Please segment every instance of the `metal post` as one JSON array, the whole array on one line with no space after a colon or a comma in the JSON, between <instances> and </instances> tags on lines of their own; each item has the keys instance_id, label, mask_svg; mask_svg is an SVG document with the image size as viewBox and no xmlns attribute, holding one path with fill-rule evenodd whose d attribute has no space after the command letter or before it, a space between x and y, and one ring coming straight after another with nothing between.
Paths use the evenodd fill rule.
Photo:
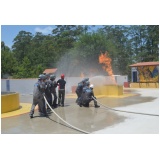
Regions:
<instances>
[{"instance_id":1,"label":"metal post","mask_svg":"<svg viewBox=\"0 0 160 160\"><path fill-rule=\"evenodd\" d=\"M10 89L10 80L6 80L6 89L9 93Z\"/></svg>"}]
</instances>

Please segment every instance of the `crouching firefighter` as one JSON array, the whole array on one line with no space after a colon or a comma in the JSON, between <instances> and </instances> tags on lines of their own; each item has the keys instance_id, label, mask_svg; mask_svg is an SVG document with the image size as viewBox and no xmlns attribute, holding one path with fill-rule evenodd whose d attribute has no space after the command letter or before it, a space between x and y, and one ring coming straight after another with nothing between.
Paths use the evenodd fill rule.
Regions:
<instances>
[{"instance_id":1,"label":"crouching firefighter","mask_svg":"<svg viewBox=\"0 0 160 160\"><path fill-rule=\"evenodd\" d=\"M46 110L44 97L45 95L45 90L46 86L45 84L46 76L42 74L40 75L39 76L38 81L35 83L33 93L33 100L30 112L30 118L33 118L34 110L36 105L38 105L39 108L38 108L40 116L47 116L47 114Z\"/></svg>"},{"instance_id":2,"label":"crouching firefighter","mask_svg":"<svg viewBox=\"0 0 160 160\"><path fill-rule=\"evenodd\" d=\"M79 82L75 92L76 92L77 96L77 99L76 102L79 106L80 105L81 97L83 89L86 85L86 81L90 80L88 79L90 78L85 78L80 82Z\"/></svg>"},{"instance_id":3,"label":"crouching firefighter","mask_svg":"<svg viewBox=\"0 0 160 160\"><path fill-rule=\"evenodd\" d=\"M86 82L86 87L84 88L83 89L82 95L81 104L82 105L85 107L89 107L89 104L93 99L94 103L95 108L97 108L101 106L97 105L97 101L95 100L96 98L94 95L93 88L94 88L93 84L89 85L91 84L88 82ZM90 87L88 86L90 85Z\"/></svg>"}]
</instances>

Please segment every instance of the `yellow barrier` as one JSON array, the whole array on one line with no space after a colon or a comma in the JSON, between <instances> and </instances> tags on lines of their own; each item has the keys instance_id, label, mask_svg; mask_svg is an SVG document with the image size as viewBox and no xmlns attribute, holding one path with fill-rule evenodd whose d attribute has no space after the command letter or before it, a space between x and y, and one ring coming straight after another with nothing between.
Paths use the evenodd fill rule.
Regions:
<instances>
[{"instance_id":1,"label":"yellow barrier","mask_svg":"<svg viewBox=\"0 0 160 160\"><path fill-rule=\"evenodd\" d=\"M123 95L123 86L117 85L105 85L103 86L95 86L94 88L94 92L95 96L98 95L114 96L118 96Z\"/></svg>"},{"instance_id":2,"label":"yellow barrier","mask_svg":"<svg viewBox=\"0 0 160 160\"><path fill-rule=\"evenodd\" d=\"M17 93L10 93L2 95L1 96L1 113L4 113L12 111L19 109L20 109L19 100L19 94Z\"/></svg>"},{"instance_id":3,"label":"yellow barrier","mask_svg":"<svg viewBox=\"0 0 160 160\"><path fill-rule=\"evenodd\" d=\"M148 82L144 83L140 83L136 82L138 83L130 83L130 88L159 88L159 83L146 83Z\"/></svg>"}]
</instances>

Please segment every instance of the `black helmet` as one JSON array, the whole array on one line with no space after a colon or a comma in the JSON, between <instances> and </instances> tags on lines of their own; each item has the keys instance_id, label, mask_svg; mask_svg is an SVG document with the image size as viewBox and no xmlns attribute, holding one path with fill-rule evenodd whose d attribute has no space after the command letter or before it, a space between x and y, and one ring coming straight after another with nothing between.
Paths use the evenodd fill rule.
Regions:
<instances>
[{"instance_id":1,"label":"black helmet","mask_svg":"<svg viewBox=\"0 0 160 160\"><path fill-rule=\"evenodd\" d=\"M50 80L55 80L56 76L53 74L51 75L50 76Z\"/></svg>"},{"instance_id":2,"label":"black helmet","mask_svg":"<svg viewBox=\"0 0 160 160\"><path fill-rule=\"evenodd\" d=\"M85 78L81 81L84 83L87 81L89 81L89 78Z\"/></svg>"},{"instance_id":3,"label":"black helmet","mask_svg":"<svg viewBox=\"0 0 160 160\"><path fill-rule=\"evenodd\" d=\"M43 74L46 76L46 79L49 79L50 75L48 72L47 74Z\"/></svg>"},{"instance_id":4,"label":"black helmet","mask_svg":"<svg viewBox=\"0 0 160 160\"><path fill-rule=\"evenodd\" d=\"M40 74L38 78L40 80L45 80L46 78L47 77L43 74Z\"/></svg>"},{"instance_id":5,"label":"black helmet","mask_svg":"<svg viewBox=\"0 0 160 160\"><path fill-rule=\"evenodd\" d=\"M85 83L86 86L89 86L90 84L89 80L88 82L87 80Z\"/></svg>"}]
</instances>

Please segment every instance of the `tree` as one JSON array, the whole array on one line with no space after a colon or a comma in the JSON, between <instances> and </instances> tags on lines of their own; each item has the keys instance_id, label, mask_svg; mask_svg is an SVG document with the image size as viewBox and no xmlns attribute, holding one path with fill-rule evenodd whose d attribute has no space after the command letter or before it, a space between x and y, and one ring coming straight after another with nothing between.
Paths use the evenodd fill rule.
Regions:
<instances>
[{"instance_id":1,"label":"tree","mask_svg":"<svg viewBox=\"0 0 160 160\"><path fill-rule=\"evenodd\" d=\"M55 43L57 46L57 47L61 49L60 51L61 53L60 52L61 56L66 50L73 48L73 46L74 42L78 40L78 36L83 33L84 29L83 27L79 25L80 26L74 25L57 25L55 29L53 29L52 33L54 37Z\"/></svg>"},{"instance_id":2,"label":"tree","mask_svg":"<svg viewBox=\"0 0 160 160\"><path fill-rule=\"evenodd\" d=\"M147 57L147 61L158 61L159 59L159 26L157 25L148 25L150 26L146 26L147 33L146 38L146 52L148 56Z\"/></svg>"},{"instance_id":3,"label":"tree","mask_svg":"<svg viewBox=\"0 0 160 160\"><path fill-rule=\"evenodd\" d=\"M24 31L20 31L14 39L14 43L11 51L2 40L1 44L2 76L7 73L15 77L23 78L32 77L37 77L45 68L58 67L58 70L65 71L68 75L73 76L79 76L81 71L91 68L101 71L103 67L98 63L98 58L101 52L105 53L107 50L112 60L112 66L114 74L125 74L130 75L130 70L129 66L130 64L142 61L158 61L159 57L159 25L137 25L131 26L113 25L103 26L97 30L91 30L95 26L85 25L57 25L55 29L53 29L52 34L44 35L38 31L34 36L29 32ZM85 72L90 72L89 70Z\"/></svg>"},{"instance_id":4,"label":"tree","mask_svg":"<svg viewBox=\"0 0 160 160\"><path fill-rule=\"evenodd\" d=\"M32 34L29 32L24 31L20 31L18 35L15 37L13 41L14 43L12 47L13 51L15 54L15 56L18 62L21 63L24 57L28 55L31 50L31 46Z\"/></svg>"},{"instance_id":5,"label":"tree","mask_svg":"<svg viewBox=\"0 0 160 160\"><path fill-rule=\"evenodd\" d=\"M4 41L2 44L1 42L1 77L2 77L7 74L8 75L12 76L13 75L15 71L15 67L17 64L17 62L12 52L9 48L10 47L5 46L5 45Z\"/></svg>"}]
</instances>

